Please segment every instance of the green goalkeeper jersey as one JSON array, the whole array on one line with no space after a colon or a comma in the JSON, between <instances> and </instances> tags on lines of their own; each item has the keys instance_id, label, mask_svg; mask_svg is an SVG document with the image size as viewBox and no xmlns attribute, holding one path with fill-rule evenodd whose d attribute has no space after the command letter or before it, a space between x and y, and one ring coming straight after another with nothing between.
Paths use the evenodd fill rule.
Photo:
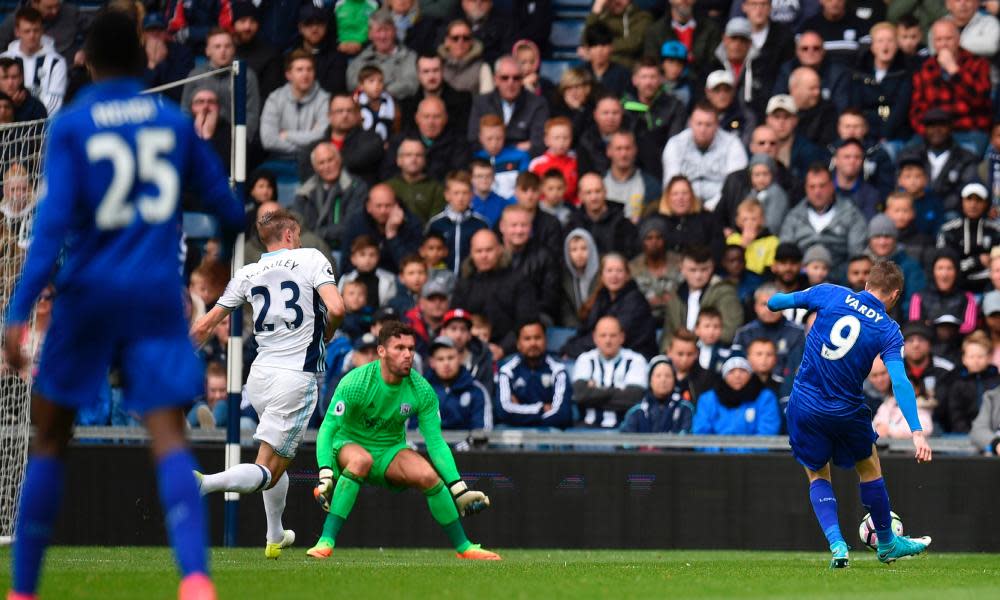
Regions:
<instances>
[{"instance_id":1,"label":"green goalkeeper jersey","mask_svg":"<svg viewBox=\"0 0 1000 600\"><path fill-rule=\"evenodd\" d=\"M459 475L450 449L442 437L438 398L432 387L420 374L413 370L397 385L388 385L381 376L381 360L376 360L366 365L352 370L339 382L317 437L317 464L321 467L334 465L333 447L336 440L350 440L370 450L389 447L406 442L406 423L410 417L416 416L432 463L445 482L459 481Z\"/></svg>"}]
</instances>

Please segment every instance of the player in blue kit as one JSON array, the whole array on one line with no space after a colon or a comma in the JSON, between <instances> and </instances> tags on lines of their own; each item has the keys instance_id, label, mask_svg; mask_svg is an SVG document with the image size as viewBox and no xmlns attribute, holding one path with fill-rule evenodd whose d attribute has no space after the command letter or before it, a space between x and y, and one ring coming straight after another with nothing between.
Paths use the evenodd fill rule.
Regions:
<instances>
[{"instance_id":1,"label":"player in blue kit","mask_svg":"<svg viewBox=\"0 0 1000 600\"><path fill-rule=\"evenodd\" d=\"M145 55L134 22L123 13L108 11L95 18L83 48L94 83L56 117L49 131L34 234L17 288L8 306L4 348L7 361L18 371L26 359L17 348L37 296L51 279L56 285L56 300L34 387L32 412L36 430L24 480L12 556L12 587L8 599L35 599L40 569L64 492L64 459L76 411L95 403L112 363L121 369L126 407L142 415L151 436L158 485L168 533L182 576L178 597L187 600L216 598L207 563L207 524L193 470L198 467L186 446L183 408L200 392L202 367L188 338L181 293L181 187L189 182L228 231L242 226L243 209L230 192L222 165L209 146L195 135L193 124L177 107L140 94Z\"/></svg>"},{"instance_id":2,"label":"player in blue kit","mask_svg":"<svg viewBox=\"0 0 1000 600\"><path fill-rule=\"evenodd\" d=\"M865 290L859 293L837 285L821 284L801 292L773 295L767 307L774 312L796 307L817 311L817 317L806 339L806 346L787 409L789 437L794 456L805 467L810 483L810 498L817 518L833 553L831 568L846 568L849 563L848 548L841 533L837 513L837 503L831 484L830 462L842 468L855 468L859 476L862 502L870 512L878 537L877 559L885 563L923 552L931 542L930 537L912 538L896 535L892 532L889 500L874 442L878 437L872 426L872 414L863 401L862 386L876 356L880 355L889 372L895 397L911 430L917 462L929 462L932 457L931 449L924 438L918 418L914 391L906 375L902 356L903 338L898 324L886 314L899 299L903 286L903 276L899 267L891 261L879 261L872 268Z\"/></svg>"}]
</instances>

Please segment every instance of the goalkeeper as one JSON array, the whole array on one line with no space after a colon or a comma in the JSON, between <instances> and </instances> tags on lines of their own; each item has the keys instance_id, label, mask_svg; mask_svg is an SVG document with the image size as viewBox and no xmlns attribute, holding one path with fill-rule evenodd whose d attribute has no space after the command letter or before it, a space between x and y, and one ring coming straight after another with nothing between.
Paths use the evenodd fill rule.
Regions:
<instances>
[{"instance_id":1,"label":"goalkeeper","mask_svg":"<svg viewBox=\"0 0 1000 600\"><path fill-rule=\"evenodd\" d=\"M339 383L317 437L317 460L320 477L313 494L329 513L319 540L306 554L319 559L330 558L338 534L351 511L363 482L391 489L418 488L425 494L431 514L447 533L460 559L500 560L500 556L468 541L459 519L460 515L475 514L490 505L486 494L468 489L460 477L451 452L442 436L437 395L427 381L411 368L415 351L415 331L400 322L389 322L380 330L378 350L379 360L353 370ZM417 417L433 466L418 453L408 448L405 436L406 421L412 416Z\"/></svg>"}]
</instances>

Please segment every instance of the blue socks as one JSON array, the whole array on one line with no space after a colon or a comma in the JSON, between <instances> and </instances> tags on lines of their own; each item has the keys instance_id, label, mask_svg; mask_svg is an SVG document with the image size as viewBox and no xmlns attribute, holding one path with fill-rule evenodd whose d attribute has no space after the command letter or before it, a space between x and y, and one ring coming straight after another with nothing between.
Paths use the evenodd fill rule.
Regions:
<instances>
[{"instance_id":1,"label":"blue socks","mask_svg":"<svg viewBox=\"0 0 1000 600\"><path fill-rule=\"evenodd\" d=\"M64 488L64 465L61 459L47 457L32 457L27 464L19 508L19 514L15 529L15 539L12 558L12 588L14 592L24 594L35 594L45 551L51 539L52 529L60 507Z\"/></svg>"},{"instance_id":2,"label":"blue socks","mask_svg":"<svg viewBox=\"0 0 1000 600\"><path fill-rule=\"evenodd\" d=\"M887 544L893 541L894 535L891 529L891 516L889 500L883 477L872 481L860 483L860 494L862 503L870 514L877 533L879 544Z\"/></svg>"},{"instance_id":3,"label":"blue socks","mask_svg":"<svg viewBox=\"0 0 1000 600\"><path fill-rule=\"evenodd\" d=\"M843 544L844 540L839 525L837 510L837 502L830 482L823 479L817 479L811 483L809 490L810 499L817 519L823 532L832 550L836 543Z\"/></svg>"},{"instance_id":4,"label":"blue socks","mask_svg":"<svg viewBox=\"0 0 1000 600\"><path fill-rule=\"evenodd\" d=\"M174 452L162 458L157 465L158 488L165 517L168 537L175 553L175 557L183 577L196 573L208 574L207 563L207 526L202 499L193 472L198 467L188 449L182 449Z\"/></svg>"}]
</instances>

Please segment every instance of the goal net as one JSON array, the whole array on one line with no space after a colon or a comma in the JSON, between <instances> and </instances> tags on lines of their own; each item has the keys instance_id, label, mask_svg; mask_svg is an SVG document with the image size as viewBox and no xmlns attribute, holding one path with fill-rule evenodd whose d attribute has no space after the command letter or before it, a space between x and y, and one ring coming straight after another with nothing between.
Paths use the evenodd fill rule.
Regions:
<instances>
[{"instance_id":1,"label":"goal net","mask_svg":"<svg viewBox=\"0 0 1000 600\"><path fill-rule=\"evenodd\" d=\"M2 198L0 202L0 288L3 310L0 314L0 325L4 325L6 307L20 271L30 241L41 159L41 152L48 121L42 120L0 126L0 179L2 183ZM0 364L0 542L9 541L12 534L28 447L31 379L34 360L23 373L14 372L6 363ZM28 334L20 341L23 354L35 358L41 337L36 334L34 318Z\"/></svg>"}]
</instances>

